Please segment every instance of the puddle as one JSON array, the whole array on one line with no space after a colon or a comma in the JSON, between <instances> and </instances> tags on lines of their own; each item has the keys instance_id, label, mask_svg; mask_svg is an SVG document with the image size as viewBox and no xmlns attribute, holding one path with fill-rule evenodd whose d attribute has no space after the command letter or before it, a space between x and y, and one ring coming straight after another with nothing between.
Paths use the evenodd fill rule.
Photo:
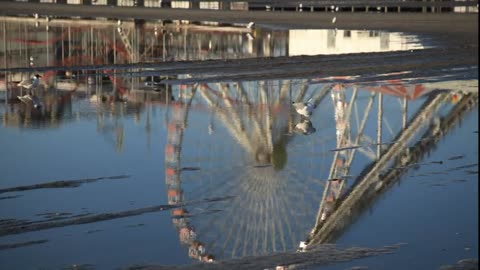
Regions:
<instances>
[{"instance_id":1,"label":"puddle","mask_svg":"<svg viewBox=\"0 0 480 270\"><path fill-rule=\"evenodd\" d=\"M293 251L307 249L319 243L338 241L350 246L356 238L367 246L383 246L405 241L415 246L417 237L440 234L426 230L409 232L398 239L389 234L376 242L362 237L369 210L377 205L394 204L385 213L394 209L401 221L417 219L407 215L413 204L409 197L399 202L396 193L415 194L418 204L438 199L438 192L452 191L465 208L479 196L460 194L461 187L478 185L478 158L468 144L478 136L478 89L477 66L460 69L438 69L419 74L413 70L357 75L300 74L294 78L278 74L273 80L251 72L251 66L258 67L257 57L276 57L263 67L265 72L288 71L295 65L314 66L325 60L335 62L334 54L389 52L399 58L426 47L417 36L374 31L248 28L244 25L217 26L207 25L164 25L147 22L141 29L128 22L99 21L94 25L64 23L34 26L31 22L7 22L7 58L8 68L29 68L8 73L0 105L0 138L2 173L0 208L1 261L11 268L22 268L25 251L34 251L31 260L39 267L54 267L82 262L101 268L125 267L145 261L168 265L210 261L256 256L258 260L277 252L290 255L292 263L304 255ZM457 218L446 220L438 215L431 222L456 226L455 220L471 218L471 212L459 212ZM31 88L18 86L21 81L33 75L34 70L42 74L39 85ZM63 254L58 262L51 262L44 256L68 249L75 239L75 252ZM248 65L242 69L230 59L243 59ZM433 203L423 209L428 213L439 212ZM323 60L312 60L308 55L326 54ZM380 222L369 228L386 228L386 223ZM456 247L458 242L442 243L443 247ZM467 243L470 250L478 251L478 244ZM352 61L351 65L368 66L365 62ZM374 219L386 220L387 213ZM98 249L116 251L105 254Z\"/></svg>"}]
</instances>

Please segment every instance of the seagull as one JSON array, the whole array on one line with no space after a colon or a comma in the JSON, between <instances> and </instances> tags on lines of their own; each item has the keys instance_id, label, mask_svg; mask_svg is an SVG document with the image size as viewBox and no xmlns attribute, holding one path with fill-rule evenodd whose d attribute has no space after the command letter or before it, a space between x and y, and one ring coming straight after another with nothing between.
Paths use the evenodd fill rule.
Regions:
<instances>
[{"instance_id":1,"label":"seagull","mask_svg":"<svg viewBox=\"0 0 480 270\"><path fill-rule=\"evenodd\" d=\"M332 20L333 25L336 21L336 17L335 16Z\"/></svg>"},{"instance_id":2,"label":"seagull","mask_svg":"<svg viewBox=\"0 0 480 270\"><path fill-rule=\"evenodd\" d=\"M302 122L298 123L295 127L295 131L303 134L304 135L309 135L315 132L316 132L316 130L309 119L304 119Z\"/></svg>"},{"instance_id":3,"label":"seagull","mask_svg":"<svg viewBox=\"0 0 480 270\"><path fill-rule=\"evenodd\" d=\"M160 86L166 84L163 82L165 78L162 78L154 76L155 77L149 77L147 81L144 82L144 85L147 86L152 86L152 87L156 86Z\"/></svg>"},{"instance_id":4,"label":"seagull","mask_svg":"<svg viewBox=\"0 0 480 270\"><path fill-rule=\"evenodd\" d=\"M38 74L36 74L29 79L27 79L23 80L17 84L18 87L22 87L27 89L36 88L39 84L41 76Z\"/></svg>"},{"instance_id":5,"label":"seagull","mask_svg":"<svg viewBox=\"0 0 480 270\"><path fill-rule=\"evenodd\" d=\"M253 22L249 22L249 24L247 26L248 29L252 29L254 27L255 23Z\"/></svg>"},{"instance_id":6,"label":"seagull","mask_svg":"<svg viewBox=\"0 0 480 270\"><path fill-rule=\"evenodd\" d=\"M297 113L303 116L308 118L312 115L313 109L317 108L316 107L316 105L312 103L312 98L310 98L306 103L302 102L292 102L292 104L295 109Z\"/></svg>"},{"instance_id":7,"label":"seagull","mask_svg":"<svg viewBox=\"0 0 480 270\"><path fill-rule=\"evenodd\" d=\"M42 106L41 103L40 98L39 100L38 96L34 95L30 92L30 93L23 96L17 96L17 97L21 102L26 103L32 102L34 108L39 108Z\"/></svg>"},{"instance_id":8,"label":"seagull","mask_svg":"<svg viewBox=\"0 0 480 270\"><path fill-rule=\"evenodd\" d=\"M305 251L307 247L307 243L305 241L301 241L298 248L298 251L303 252Z\"/></svg>"},{"instance_id":9,"label":"seagull","mask_svg":"<svg viewBox=\"0 0 480 270\"><path fill-rule=\"evenodd\" d=\"M26 103L32 100L32 98L30 94L27 94L23 96L17 96L18 99L24 103Z\"/></svg>"}]
</instances>

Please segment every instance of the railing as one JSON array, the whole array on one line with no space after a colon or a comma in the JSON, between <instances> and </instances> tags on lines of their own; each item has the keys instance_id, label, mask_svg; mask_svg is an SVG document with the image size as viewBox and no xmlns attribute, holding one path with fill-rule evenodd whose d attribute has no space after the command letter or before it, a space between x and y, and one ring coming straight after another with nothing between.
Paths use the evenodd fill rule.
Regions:
<instances>
[{"instance_id":1,"label":"railing","mask_svg":"<svg viewBox=\"0 0 480 270\"><path fill-rule=\"evenodd\" d=\"M249 0L240 1L230 0L223 0L219 1L211 0L193 0L188 1L182 0L178 1L172 0L9 0L13 2L48 3L83 5L100 5L134 7L163 8L211 9L220 10L246 10L285 11L310 12L425 12L439 12L478 13L478 0L451 0L447 1L441 0L339 0L309 0L305 1L297 0L261 0L257 1Z\"/></svg>"}]
</instances>

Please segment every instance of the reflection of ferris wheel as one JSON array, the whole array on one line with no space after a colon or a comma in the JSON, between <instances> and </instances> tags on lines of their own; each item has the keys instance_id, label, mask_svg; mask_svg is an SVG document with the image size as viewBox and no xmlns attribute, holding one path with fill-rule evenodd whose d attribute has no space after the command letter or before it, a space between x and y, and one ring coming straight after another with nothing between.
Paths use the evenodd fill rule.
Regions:
<instances>
[{"instance_id":1,"label":"reflection of ferris wheel","mask_svg":"<svg viewBox=\"0 0 480 270\"><path fill-rule=\"evenodd\" d=\"M169 204L179 204L196 199L229 197L229 200L218 200L206 206L189 206L173 210L173 217L182 243L188 247L190 256L203 261L210 261L216 257L227 258L264 254L270 252L291 250L306 243L301 241L307 234L312 233L328 218L347 184L352 166L361 170L379 158L386 146L382 142L392 141L397 133L405 129L407 114L407 95L403 95L403 104L394 96L384 96L389 103L396 102L401 106L388 106L389 120L383 117L382 95L359 90L353 85L316 84L315 81L300 80L296 81L197 84L189 87L184 85L179 88L177 102L173 106L173 116L169 122L166 152L166 176ZM289 102L310 100L318 105L311 122L318 124L331 120L330 124L317 126L318 132L313 136L296 135L295 130L303 120L292 110ZM378 112L376 121L371 117L374 100L378 100ZM197 124L209 123L208 128ZM357 152L363 158L355 158ZM364 111L362 115L357 105Z\"/></svg>"},{"instance_id":2,"label":"reflection of ferris wheel","mask_svg":"<svg viewBox=\"0 0 480 270\"><path fill-rule=\"evenodd\" d=\"M184 102L173 105L173 115L168 128L168 143L166 149L166 179L170 204L178 204L188 200L213 197L234 196L229 200L215 203L205 207L179 208L172 213L182 243L189 246L189 256L205 261L218 257L228 258L263 254L274 251L293 250L310 231L313 226L325 183L320 180L328 177L330 168L324 165L331 162L331 156L327 156L327 143L334 147L345 145L338 141L339 135L334 132L326 136L309 137L292 135L299 117L290 110L289 102L312 98L317 105L325 98L332 87L328 85L319 91L305 81L299 82L286 81L275 83L257 82L228 84L224 83L197 85L181 91ZM210 127L201 133L201 126L190 131L187 127L196 125L197 116L207 118L210 122ZM189 108L206 108L211 109L211 114L189 115ZM343 104L344 95L332 93L332 103ZM342 108L338 107L335 122L341 123ZM348 127L342 129L345 134Z\"/></svg>"}]
</instances>

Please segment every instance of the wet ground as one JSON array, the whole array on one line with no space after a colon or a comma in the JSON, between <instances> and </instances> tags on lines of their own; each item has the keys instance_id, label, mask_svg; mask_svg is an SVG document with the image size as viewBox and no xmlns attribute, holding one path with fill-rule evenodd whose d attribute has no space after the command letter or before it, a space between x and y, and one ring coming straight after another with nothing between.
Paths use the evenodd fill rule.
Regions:
<instances>
[{"instance_id":1,"label":"wet ground","mask_svg":"<svg viewBox=\"0 0 480 270\"><path fill-rule=\"evenodd\" d=\"M198 267L198 261L225 261L201 266L239 269L282 266L315 268L332 262L326 269L436 269L478 256L478 63L463 53L439 54L449 48L439 36L392 31L266 27L247 28L245 24L215 25L180 25L149 22L139 29L130 22L100 21L93 27L85 21L49 22L11 19L4 20L3 75L1 98L0 157L0 264L4 269L109 269L144 265ZM16 84L36 73L42 74L38 86L28 89ZM310 101L311 115L301 116L292 103ZM31 100L16 98L31 92Z\"/></svg>"}]
</instances>

